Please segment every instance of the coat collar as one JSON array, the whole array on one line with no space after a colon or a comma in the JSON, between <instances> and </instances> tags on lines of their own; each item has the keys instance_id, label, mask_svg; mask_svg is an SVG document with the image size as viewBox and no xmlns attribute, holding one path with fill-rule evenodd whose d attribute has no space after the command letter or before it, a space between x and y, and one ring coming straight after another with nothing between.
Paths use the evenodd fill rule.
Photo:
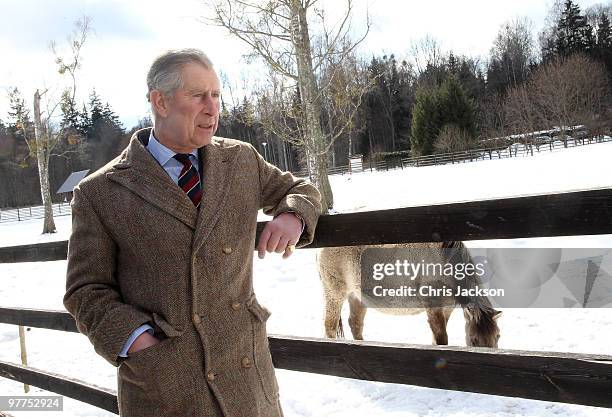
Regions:
<instances>
[{"instance_id":1,"label":"coat collar","mask_svg":"<svg viewBox=\"0 0 612 417\"><path fill-rule=\"evenodd\" d=\"M197 232L196 240L201 244L217 221L227 195L227 191L233 176L233 165L239 149L238 145L228 146L222 138L213 138L211 144L199 149L199 154L203 176L203 195L199 212L182 189L175 184L146 148L151 128L145 128L134 133L128 146L119 157L112 170L106 174L109 179L127 188L148 202L176 218Z\"/></svg>"}]
</instances>

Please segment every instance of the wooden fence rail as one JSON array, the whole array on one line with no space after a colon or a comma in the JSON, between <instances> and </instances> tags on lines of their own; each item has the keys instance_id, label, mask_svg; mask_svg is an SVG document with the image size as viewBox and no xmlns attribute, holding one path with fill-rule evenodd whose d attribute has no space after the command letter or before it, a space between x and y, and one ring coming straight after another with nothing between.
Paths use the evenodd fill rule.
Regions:
<instances>
[{"instance_id":1,"label":"wooden fence rail","mask_svg":"<svg viewBox=\"0 0 612 417\"><path fill-rule=\"evenodd\" d=\"M86 383L82 381L31 367L3 361L0 361L0 377L7 378L75 399L119 415L116 393L116 391Z\"/></svg>"},{"instance_id":2,"label":"wooden fence rail","mask_svg":"<svg viewBox=\"0 0 612 417\"><path fill-rule=\"evenodd\" d=\"M612 408L612 356L458 347L413 345L281 336L268 337L275 368L363 380L414 385L434 388ZM109 402L109 395L115 395L114 391L98 388L83 382L9 363L0 361L0 375L21 382L36 386L92 404L116 413L116 403ZM76 332L76 327L71 316L65 312L0 308L0 322L49 329Z\"/></svg>"},{"instance_id":3,"label":"wooden fence rail","mask_svg":"<svg viewBox=\"0 0 612 417\"><path fill-rule=\"evenodd\" d=\"M428 387L612 408L612 356L500 350L481 348L445 347L346 341L278 336L270 336L269 341L275 366L279 368L359 379ZM517 238L580 235L612 234L612 188L532 196L324 216L320 218L313 247L344 246L368 244ZM114 391L96 388L86 383L6 362L0 362L0 375L80 400L116 413ZM0 323L4 323L72 332L76 331L74 320L67 312L6 308L0 308ZM0 263L58 260L66 259L67 241L0 248ZM258 234L266 223L259 222Z\"/></svg>"},{"instance_id":4,"label":"wooden fence rail","mask_svg":"<svg viewBox=\"0 0 612 417\"><path fill-rule=\"evenodd\" d=\"M612 234L612 189L594 190L468 202L355 213L321 216L311 248L389 243L449 241L456 240L476 240L585 235ZM67 241L58 241L47 243L0 248L0 263L47 261L67 259ZM258 225L258 235L266 224L261 221Z\"/></svg>"}]
</instances>

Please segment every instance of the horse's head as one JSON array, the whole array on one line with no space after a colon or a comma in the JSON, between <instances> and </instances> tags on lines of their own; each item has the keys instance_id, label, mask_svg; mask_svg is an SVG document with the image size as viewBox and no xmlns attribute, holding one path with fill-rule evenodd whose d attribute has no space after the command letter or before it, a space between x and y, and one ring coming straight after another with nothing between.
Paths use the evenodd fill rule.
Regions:
<instances>
[{"instance_id":1,"label":"horse's head","mask_svg":"<svg viewBox=\"0 0 612 417\"><path fill-rule=\"evenodd\" d=\"M488 347L497 348L500 335L500 331L496 321L501 316L502 312L487 306L486 307L476 306L476 307L464 309L464 314L466 319L465 326L466 342L467 346L480 347Z\"/></svg>"}]
</instances>

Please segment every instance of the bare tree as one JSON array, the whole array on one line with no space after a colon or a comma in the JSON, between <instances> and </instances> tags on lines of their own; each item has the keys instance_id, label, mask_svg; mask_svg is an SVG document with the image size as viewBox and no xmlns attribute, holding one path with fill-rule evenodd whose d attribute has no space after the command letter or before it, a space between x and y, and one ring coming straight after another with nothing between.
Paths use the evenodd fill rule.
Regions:
<instances>
[{"instance_id":1,"label":"bare tree","mask_svg":"<svg viewBox=\"0 0 612 417\"><path fill-rule=\"evenodd\" d=\"M599 117L604 109L608 93L608 82L605 69L603 65L584 55L574 55L564 59L556 60L545 66L533 76L532 91L535 97L543 119L549 123L562 127L569 127L579 124L585 124Z\"/></svg>"},{"instance_id":2,"label":"bare tree","mask_svg":"<svg viewBox=\"0 0 612 417\"><path fill-rule=\"evenodd\" d=\"M56 229L53 216L52 203L49 179L49 161L54 149L64 136L65 128L56 121L57 112L60 108L62 100L58 98L53 98L47 87L41 92L39 88L34 92L33 101L34 132L28 131L26 120L28 113L25 109L14 116L28 147L31 156L36 156L39 174L41 195L44 208L44 216L43 233L55 233ZM54 42L50 46L55 57L59 74L70 76L70 86L64 89L62 96L74 103L76 88L76 73L80 66L81 58L81 51L90 30L90 18L84 17L75 22L75 27L71 35L67 39L67 43L70 50L68 61L60 55ZM23 101L18 95L18 89L13 89L10 97L12 102ZM41 102L44 95L47 99L43 103L45 107L41 109Z\"/></svg>"},{"instance_id":3,"label":"bare tree","mask_svg":"<svg viewBox=\"0 0 612 417\"><path fill-rule=\"evenodd\" d=\"M346 61L350 55L365 38L369 30L369 19L364 34L354 42L350 38L353 0L347 0L345 10L339 21L330 28L327 23L323 9L315 6L319 0L271 0L264 2L253 0L207 0L213 16L208 21L226 29L233 35L247 44L252 50L251 56L261 58L276 76L274 90L276 95L285 96L297 85L299 109L293 110L291 121L295 126L290 137L278 131L280 136L302 147L311 179L322 193L322 202L324 213L333 206L333 196L327 173L327 152L339 134L325 131L321 124L321 116L324 103L339 72L333 72L324 79L321 75L330 63L338 64ZM311 24L319 28L315 36L311 30Z\"/></svg>"},{"instance_id":4,"label":"bare tree","mask_svg":"<svg viewBox=\"0 0 612 417\"><path fill-rule=\"evenodd\" d=\"M526 18L517 18L504 24L499 31L490 52L490 71L497 67L500 74L504 79L504 85L515 87L523 82L528 78L529 70L529 65L535 60L535 52L532 34L532 22Z\"/></svg>"},{"instance_id":5,"label":"bare tree","mask_svg":"<svg viewBox=\"0 0 612 417\"><path fill-rule=\"evenodd\" d=\"M538 99L530 89L531 85L524 85L516 87L509 91L503 111L508 131L516 133L525 133L537 131L542 126L549 126L542 114L541 109L538 104Z\"/></svg>"},{"instance_id":6,"label":"bare tree","mask_svg":"<svg viewBox=\"0 0 612 417\"><path fill-rule=\"evenodd\" d=\"M510 91L506 105L507 117L515 131L523 133L557 126L561 129L561 133L579 124L593 124L604 117L609 106L609 87L605 69L603 65L584 55L577 54L566 58L558 58L539 68L532 76L528 83Z\"/></svg>"},{"instance_id":7,"label":"bare tree","mask_svg":"<svg viewBox=\"0 0 612 417\"><path fill-rule=\"evenodd\" d=\"M454 124L448 124L443 126L434 142L434 148L437 152L442 153L456 152L471 149L476 145L477 141L464 130Z\"/></svg>"},{"instance_id":8,"label":"bare tree","mask_svg":"<svg viewBox=\"0 0 612 417\"><path fill-rule=\"evenodd\" d=\"M541 60L545 58L548 53L549 55L554 46L555 38L554 34L563 12L565 0L553 0L549 8L549 11L545 21L544 29L538 34L538 40L540 48L540 55L538 58Z\"/></svg>"},{"instance_id":9,"label":"bare tree","mask_svg":"<svg viewBox=\"0 0 612 417\"><path fill-rule=\"evenodd\" d=\"M586 18L589 25L594 28L598 28L601 22L601 16L604 15L608 17L608 19L612 19L612 1L607 4L599 3L586 8L584 14Z\"/></svg>"},{"instance_id":10,"label":"bare tree","mask_svg":"<svg viewBox=\"0 0 612 417\"><path fill-rule=\"evenodd\" d=\"M417 77L420 77L429 70L442 67L445 63L445 56L440 44L434 37L428 35L423 38L412 43L410 47L410 51L416 72Z\"/></svg>"},{"instance_id":11,"label":"bare tree","mask_svg":"<svg viewBox=\"0 0 612 417\"><path fill-rule=\"evenodd\" d=\"M507 100L505 94L497 93L493 93L484 97L483 101L481 104L481 110L478 115L481 134L483 138L492 139L498 137L502 137L507 136L508 132L507 133L508 124L506 120L507 114L505 108Z\"/></svg>"}]
</instances>

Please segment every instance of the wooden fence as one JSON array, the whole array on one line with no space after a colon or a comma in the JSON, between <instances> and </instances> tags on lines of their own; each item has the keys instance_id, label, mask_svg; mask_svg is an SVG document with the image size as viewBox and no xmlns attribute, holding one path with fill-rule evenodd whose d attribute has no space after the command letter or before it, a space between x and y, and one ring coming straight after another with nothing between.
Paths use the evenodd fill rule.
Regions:
<instances>
[{"instance_id":1,"label":"wooden fence","mask_svg":"<svg viewBox=\"0 0 612 417\"><path fill-rule=\"evenodd\" d=\"M553 151L565 148L612 141L610 136L600 136L590 138L576 139L572 138L566 141L558 140L538 144L522 143L507 144L501 147L489 147L472 149L463 151L435 154L424 156L378 161L372 161L328 168L328 174L333 175L339 174L343 175L351 172L372 171L387 171L391 169L402 169L412 167L419 167L471 162L482 160L488 160L530 156L543 152ZM309 175L304 171L297 171L295 175L305 177Z\"/></svg>"},{"instance_id":2,"label":"wooden fence","mask_svg":"<svg viewBox=\"0 0 612 417\"><path fill-rule=\"evenodd\" d=\"M477 348L431 346L321 339L271 335L268 340L276 368L365 380L405 384L444 389L612 408L612 356ZM321 216L312 248L367 244L557 236L612 234L612 188L556 194L397 209L380 211ZM0 376L12 379L79 400L117 414L116 392L73 379L13 363L0 360ZM0 308L0 323L76 332L76 326L68 312L8 308ZM0 249L0 262L18 262L66 259L66 241ZM265 224L259 223L258 234Z\"/></svg>"},{"instance_id":3,"label":"wooden fence","mask_svg":"<svg viewBox=\"0 0 612 417\"><path fill-rule=\"evenodd\" d=\"M567 147L572 147L612 141L612 138L605 136L581 139L571 139L565 143L559 140L544 144L500 147L492 147L473 149L465 151L435 154L426 156L407 158L398 158L394 160L372 161L350 165L332 167L327 170L329 175L343 175L351 172L372 171L387 171L391 169L401 169L411 167L418 167L470 162L482 160L500 159L516 157L532 156L540 152L551 151ZM31 206L27 207L0 209L0 223L44 218L44 206ZM54 203L53 208L54 217L72 214L69 203ZM295 176L308 177L307 173L303 171L296 171Z\"/></svg>"},{"instance_id":4,"label":"wooden fence","mask_svg":"<svg viewBox=\"0 0 612 417\"><path fill-rule=\"evenodd\" d=\"M44 218L44 206L28 206L30 207L10 208L0 209L0 223L7 222L24 221L34 219L40 219ZM71 215L71 208L69 203L65 202L61 202L52 204L53 213L54 217L67 215Z\"/></svg>"}]
</instances>

